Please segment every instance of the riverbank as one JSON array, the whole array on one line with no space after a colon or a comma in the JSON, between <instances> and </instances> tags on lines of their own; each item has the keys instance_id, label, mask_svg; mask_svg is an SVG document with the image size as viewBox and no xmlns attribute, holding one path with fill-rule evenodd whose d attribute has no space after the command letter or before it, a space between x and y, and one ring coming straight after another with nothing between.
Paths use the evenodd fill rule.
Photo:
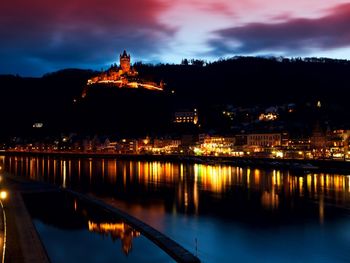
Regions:
<instances>
[{"instance_id":1,"label":"riverbank","mask_svg":"<svg viewBox=\"0 0 350 263\"><path fill-rule=\"evenodd\" d=\"M350 162L342 160L314 159L293 159L271 158L244 157L224 156L198 156L178 154L164 155L138 154L123 154L100 152L41 152L37 151L33 152L13 151L5 151L0 153L0 155L17 156L51 157L58 158L116 158L121 160L144 161L177 162L194 164L193 163L213 165L220 164L256 168L273 169L288 170L298 174L311 173L327 173L350 174Z\"/></svg>"},{"instance_id":2,"label":"riverbank","mask_svg":"<svg viewBox=\"0 0 350 263\"><path fill-rule=\"evenodd\" d=\"M48 263L50 262L40 238L34 226L23 201L21 194L21 190L18 183L16 183L7 178L7 176L2 175L2 180L1 185L4 190L6 189L7 194L7 198L3 200L4 210L6 214L6 225L2 218L2 224L6 230L6 235L5 262L10 263L34 263L38 262L43 263Z\"/></svg>"}]
</instances>

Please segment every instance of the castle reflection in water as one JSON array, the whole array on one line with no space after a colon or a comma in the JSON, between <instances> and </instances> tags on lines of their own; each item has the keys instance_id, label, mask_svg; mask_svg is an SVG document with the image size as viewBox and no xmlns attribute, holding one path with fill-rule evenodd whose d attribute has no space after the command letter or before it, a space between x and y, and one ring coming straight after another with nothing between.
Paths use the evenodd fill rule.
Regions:
<instances>
[{"instance_id":1,"label":"castle reflection in water","mask_svg":"<svg viewBox=\"0 0 350 263\"><path fill-rule=\"evenodd\" d=\"M330 202L334 205L350 208L350 176L331 174L309 174L295 175L288 171L253 169L222 165L171 163L91 158L81 159L72 159L40 157L23 157L8 156L0 158L0 165L8 172L36 180L40 180L56 184L61 186L105 196L142 194L147 195L172 196L177 210L197 214L203 202L210 200L225 200L229 196L235 196L235 192L239 192L246 197L254 192L254 198L259 200L260 205L263 209L274 210L285 204L280 203L293 199L311 200L319 204L319 213L320 221L323 221L325 202Z\"/></svg>"},{"instance_id":2,"label":"castle reflection in water","mask_svg":"<svg viewBox=\"0 0 350 263\"><path fill-rule=\"evenodd\" d=\"M136 237L140 236L140 232L137 231L132 228L128 225L123 222L119 223L96 223L92 221L88 220L88 227L89 231L98 233L105 236L110 236L113 241L120 239L122 244L122 248L123 252L127 255L131 251L132 247L132 239Z\"/></svg>"}]
</instances>

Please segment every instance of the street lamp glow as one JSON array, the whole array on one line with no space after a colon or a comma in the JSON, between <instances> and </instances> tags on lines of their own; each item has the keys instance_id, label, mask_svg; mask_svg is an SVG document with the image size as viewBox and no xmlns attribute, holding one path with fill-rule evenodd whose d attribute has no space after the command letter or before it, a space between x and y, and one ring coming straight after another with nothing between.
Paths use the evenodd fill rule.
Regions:
<instances>
[{"instance_id":1,"label":"street lamp glow","mask_svg":"<svg viewBox=\"0 0 350 263\"><path fill-rule=\"evenodd\" d=\"M0 194L0 198L1 200L5 200L7 198L8 194L6 191L1 191Z\"/></svg>"}]
</instances>

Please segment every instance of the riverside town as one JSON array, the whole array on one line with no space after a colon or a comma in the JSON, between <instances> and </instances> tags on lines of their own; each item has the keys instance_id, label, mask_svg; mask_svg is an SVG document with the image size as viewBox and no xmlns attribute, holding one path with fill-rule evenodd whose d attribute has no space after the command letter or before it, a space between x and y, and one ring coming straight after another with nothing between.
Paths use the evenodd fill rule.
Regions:
<instances>
[{"instance_id":1,"label":"riverside town","mask_svg":"<svg viewBox=\"0 0 350 263\"><path fill-rule=\"evenodd\" d=\"M340 0L276 1L269 0L207 1L134 0L124 1L17 0L1 3L0 15L0 263L112 263L169 263L225 263L238 262L261 263L350 263L350 121L349 98L350 52L350 4Z\"/></svg>"}]
</instances>

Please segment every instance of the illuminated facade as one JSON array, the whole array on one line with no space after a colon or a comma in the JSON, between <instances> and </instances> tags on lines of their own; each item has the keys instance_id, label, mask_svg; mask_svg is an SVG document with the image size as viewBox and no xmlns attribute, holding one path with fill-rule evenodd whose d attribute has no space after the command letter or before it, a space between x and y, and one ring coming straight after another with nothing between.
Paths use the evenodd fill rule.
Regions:
<instances>
[{"instance_id":1,"label":"illuminated facade","mask_svg":"<svg viewBox=\"0 0 350 263\"><path fill-rule=\"evenodd\" d=\"M277 113L263 113L259 115L259 120L262 121L273 121L277 119L278 117Z\"/></svg>"},{"instance_id":2,"label":"illuminated facade","mask_svg":"<svg viewBox=\"0 0 350 263\"><path fill-rule=\"evenodd\" d=\"M192 110L194 111L181 111L175 112L174 117L174 122L177 123L191 123L196 125L198 122L198 114L197 109Z\"/></svg>"},{"instance_id":3,"label":"illuminated facade","mask_svg":"<svg viewBox=\"0 0 350 263\"><path fill-rule=\"evenodd\" d=\"M210 155L231 155L233 152L233 147L235 143L235 138L233 137L211 136L207 135L203 137L201 134L200 139L201 141L200 148L195 148L195 153L199 154Z\"/></svg>"},{"instance_id":4,"label":"illuminated facade","mask_svg":"<svg viewBox=\"0 0 350 263\"><path fill-rule=\"evenodd\" d=\"M116 148L117 148L117 152L121 154L134 154L138 153L138 140L132 139L122 139L119 143Z\"/></svg>"},{"instance_id":5,"label":"illuminated facade","mask_svg":"<svg viewBox=\"0 0 350 263\"><path fill-rule=\"evenodd\" d=\"M334 158L344 158L349 156L349 146L350 130L338 129L339 130L334 130L327 133L327 149L329 149L329 154Z\"/></svg>"},{"instance_id":6,"label":"illuminated facade","mask_svg":"<svg viewBox=\"0 0 350 263\"><path fill-rule=\"evenodd\" d=\"M175 153L178 151L179 147L181 144L181 140L167 139L154 139L153 145L152 152L157 153L169 153L167 154Z\"/></svg>"},{"instance_id":7,"label":"illuminated facade","mask_svg":"<svg viewBox=\"0 0 350 263\"><path fill-rule=\"evenodd\" d=\"M264 133L260 134L251 134L247 135L247 145L250 146L270 147L281 146L282 144L282 134L280 133Z\"/></svg>"},{"instance_id":8,"label":"illuminated facade","mask_svg":"<svg viewBox=\"0 0 350 263\"><path fill-rule=\"evenodd\" d=\"M127 73L130 72L131 67L130 62L130 53L129 56L126 52L126 50L124 50L123 54L120 55L120 66L123 73Z\"/></svg>"}]
</instances>

